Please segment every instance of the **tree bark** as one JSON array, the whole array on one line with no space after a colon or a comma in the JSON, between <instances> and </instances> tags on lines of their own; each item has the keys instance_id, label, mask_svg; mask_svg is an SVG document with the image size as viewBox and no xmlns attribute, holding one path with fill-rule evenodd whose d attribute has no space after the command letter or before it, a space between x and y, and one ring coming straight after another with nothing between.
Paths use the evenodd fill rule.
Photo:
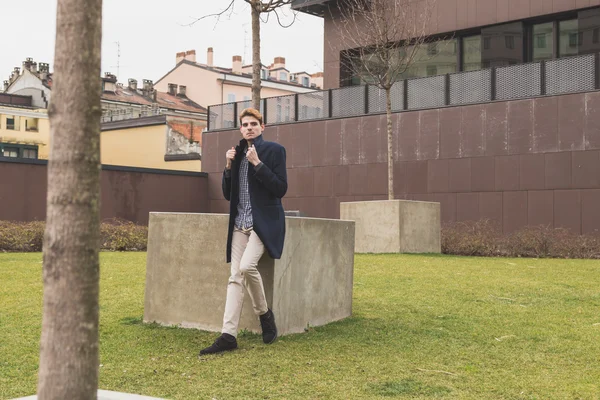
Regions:
<instances>
[{"instance_id":1,"label":"tree bark","mask_svg":"<svg viewBox=\"0 0 600 400\"><path fill-rule=\"evenodd\" d=\"M253 54L252 59L253 67L252 90L252 102L253 108L260 110L261 90L261 68L260 45L260 15L262 4L261 0L254 0L251 4L252 30L252 50Z\"/></svg>"},{"instance_id":2,"label":"tree bark","mask_svg":"<svg viewBox=\"0 0 600 400\"><path fill-rule=\"evenodd\" d=\"M393 168L394 164L393 143L392 117L391 102L391 86L385 88L386 96L386 110L387 128L388 168L388 200L394 200L394 178L393 174L394 170Z\"/></svg>"},{"instance_id":3,"label":"tree bark","mask_svg":"<svg viewBox=\"0 0 600 400\"><path fill-rule=\"evenodd\" d=\"M100 74L102 22L102 0L58 0L55 54L55 67L53 79L53 97L49 109L51 144L48 171L47 215L44 241L43 279L44 283L42 330L38 387L39 400L97 399L99 358L98 341L99 250L100 238L99 224L100 176L100 147L101 85Z\"/></svg>"}]
</instances>

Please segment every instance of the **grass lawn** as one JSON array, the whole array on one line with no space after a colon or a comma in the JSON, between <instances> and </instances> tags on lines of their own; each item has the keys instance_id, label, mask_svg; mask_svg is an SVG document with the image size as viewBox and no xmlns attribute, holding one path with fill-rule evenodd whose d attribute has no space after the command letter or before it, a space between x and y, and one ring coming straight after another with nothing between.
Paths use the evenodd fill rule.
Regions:
<instances>
[{"instance_id":1,"label":"grass lawn","mask_svg":"<svg viewBox=\"0 0 600 400\"><path fill-rule=\"evenodd\" d=\"M101 253L101 353L100 388L172 399L369 399L393 397L403 399L600 399L600 261L472 258L437 256L387 255L356 255L355 266L353 317L324 327L311 328L307 333L283 337L271 346L263 345L259 335L243 334L239 337L240 351L198 359L198 350L214 341L215 333L142 324L146 253ZM8 254L0 254L0 398L6 399L33 394L36 388L41 316L41 254Z\"/></svg>"}]
</instances>

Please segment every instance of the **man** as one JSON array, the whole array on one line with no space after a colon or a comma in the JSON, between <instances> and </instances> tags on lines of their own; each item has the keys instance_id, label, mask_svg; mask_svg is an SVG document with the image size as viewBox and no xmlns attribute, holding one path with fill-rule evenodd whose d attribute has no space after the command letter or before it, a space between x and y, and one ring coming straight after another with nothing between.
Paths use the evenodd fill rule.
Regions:
<instances>
[{"instance_id":1,"label":"man","mask_svg":"<svg viewBox=\"0 0 600 400\"><path fill-rule=\"evenodd\" d=\"M267 305L262 278L257 268L258 263L265 250L273 259L280 259L283 249L285 230L285 218L281 199L287 192L286 153L285 148L277 143L265 141L262 136L264 129L262 114L255 109L247 108L240 115L240 130L243 138L237 147L233 147L226 152L226 164L222 180L223 195L230 203L230 213L227 246L227 262L231 262L231 275L228 282L227 295L221 336L210 346L200 351L200 355L218 353L236 349L238 328L242 307L245 286L252 302L254 313L259 316L262 332L263 342L267 344L273 343L278 338L274 315Z\"/></svg>"}]
</instances>

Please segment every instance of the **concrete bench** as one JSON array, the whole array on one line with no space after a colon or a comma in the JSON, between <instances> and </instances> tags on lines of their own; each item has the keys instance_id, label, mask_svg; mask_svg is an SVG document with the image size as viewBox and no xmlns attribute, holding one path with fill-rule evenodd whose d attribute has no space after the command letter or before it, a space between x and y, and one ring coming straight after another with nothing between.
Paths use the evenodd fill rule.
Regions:
<instances>
[{"instance_id":1,"label":"concrete bench","mask_svg":"<svg viewBox=\"0 0 600 400\"><path fill-rule=\"evenodd\" d=\"M402 200L384 200L382 201L345 202L340 203L340 217L345 220L356 221L355 248L356 253L441 253L441 218L440 203Z\"/></svg>"},{"instance_id":2,"label":"concrete bench","mask_svg":"<svg viewBox=\"0 0 600 400\"><path fill-rule=\"evenodd\" d=\"M144 321L220 332L222 323L230 265L225 262L225 255L228 221L228 215L218 214L150 213L145 298ZM352 295L354 256L354 221L286 217L286 236L284 250L281 260L273 260L266 253L261 259L258 267L263 279L268 304L274 311L280 335L303 332L307 326L318 326L350 316L352 311ZM239 328L260 333L260 324L253 312L249 298L246 294Z\"/></svg>"}]
</instances>

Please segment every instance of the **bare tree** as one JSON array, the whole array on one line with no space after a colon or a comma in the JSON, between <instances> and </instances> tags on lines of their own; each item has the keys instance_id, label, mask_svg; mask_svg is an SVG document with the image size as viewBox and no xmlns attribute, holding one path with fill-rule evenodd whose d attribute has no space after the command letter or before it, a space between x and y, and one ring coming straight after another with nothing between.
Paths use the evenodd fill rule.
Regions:
<instances>
[{"instance_id":1,"label":"bare tree","mask_svg":"<svg viewBox=\"0 0 600 400\"><path fill-rule=\"evenodd\" d=\"M294 18L292 22L288 24L284 24L279 14L280 10L285 6L291 5L292 0L242 0L250 5L251 11L252 43L252 102L253 108L259 110L261 97L260 95L261 89L261 65L260 46L261 42L260 37L260 29L261 15L265 14L268 21L268 17L272 12L276 17L278 22L281 27L286 28L292 25L295 21L296 17L296 13L292 14ZM204 16L195 20L190 26L205 18L212 17L220 18L224 14L233 12L235 0L231 0L227 7L220 12Z\"/></svg>"},{"instance_id":2,"label":"bare tree","mask_svg":"<svg viewBox=\"0 0 600 400\"><path fill-rule=\"evenodd\" d=\"M342 66L352 75L385 91L386 101L388 165L388 199L394 199L392 110L391 93L393 85L402 78L412 66L421 47L428 39L428 30L433 8L437 0L422 0L418 2L411 0L341 0L339 4L339 14L332 17L342 48L349 49L342 58Z\"/></svg>"},{"instance_id":3,"label":"bare tree","mask_svg":"<svg viewBox=\"0 0 600 400\"><path fill-rule=\"evenodd\" d=\"M243 0L250 5L252 21L252 62L253 66L252 73L252 107L260 111L261 73L260 40L260 18L261 14L275 13L279 23L283 27L287 27L291 25L282 25L278 12L280 8L291 4L292 0L270 0L266 1L256 0Z\"/></svg>"},{"instance_id":4,"label":"bare tree","mask_svg":"<svg viewBox=\"0 0 600 400\"><path fill-rule=\"evenodd\" d=\"M53 91L49 112L52 139L48 169L47 215L44 242L43 278L44 284L43 313L38 390L39 400L93 399L97 397L99 360L98 335L99 258L100 230L99 206L100 196L100 125L102 0L58 0Z\"/></svg>"}]
</instances>

